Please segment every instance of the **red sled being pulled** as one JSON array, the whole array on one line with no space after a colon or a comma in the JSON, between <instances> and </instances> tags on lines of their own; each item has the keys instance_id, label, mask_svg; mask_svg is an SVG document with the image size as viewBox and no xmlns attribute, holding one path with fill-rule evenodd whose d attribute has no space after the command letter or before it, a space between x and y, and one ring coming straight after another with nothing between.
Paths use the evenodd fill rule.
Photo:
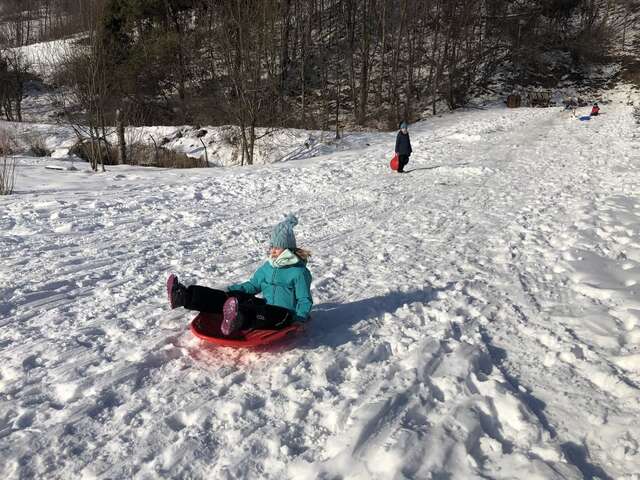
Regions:
<instances>
[{"instance_id":1,"label":"red sled being pulled","mask_svg":"<svg viewBox=\"0 0 640 480\"><path fill-rule=\"evenodd\" d=\"M222 314L208 313L199 313L191 323L191 330L193 334L201 339L214 344L222 346L240 348L250 348L268 345L298 334L304 330L304 324L297 322L279 330L265 330L255 329L243 330L232 336L224 336L221 331L220 327L222 322Z\"/></svg>"},{"instance_id":2,"label":"red sled being pulled","mask_svg":"<svg viewBox=\"0 0 640 480\"><path fill-rule=\"evenodd\" d=\"M399 157L398 153L395 153L392 158L390 162L390 168L395 171L397 171L399 168Z\"/></svg>"}]
</instances>

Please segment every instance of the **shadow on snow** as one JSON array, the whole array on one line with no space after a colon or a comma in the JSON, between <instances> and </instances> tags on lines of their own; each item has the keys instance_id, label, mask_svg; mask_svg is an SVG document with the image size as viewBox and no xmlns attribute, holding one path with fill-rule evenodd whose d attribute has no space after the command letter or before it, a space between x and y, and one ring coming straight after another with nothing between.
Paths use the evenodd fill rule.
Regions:
<instances>
[{"instance_id":1,"label":"shadow on snow","mask_svg":"<svg viewBox=\"0 0 640 480\"><path fill-rule=\"evenodd\" d=\"M304 346L308 348L314 348L322 345L332 347L336 347L356 340L361 336L351 328L360 322L376 318L386 313L392 313L407 304L417 303L426 304L433 300L439 292L453 288L454 282L442 288L436 289L430 288L405 292L395 291L385 295L368 298L348 303L325 303L314 306L312 314L313 319L308 330L308 340Z\"/></svg>"}]
</instances>

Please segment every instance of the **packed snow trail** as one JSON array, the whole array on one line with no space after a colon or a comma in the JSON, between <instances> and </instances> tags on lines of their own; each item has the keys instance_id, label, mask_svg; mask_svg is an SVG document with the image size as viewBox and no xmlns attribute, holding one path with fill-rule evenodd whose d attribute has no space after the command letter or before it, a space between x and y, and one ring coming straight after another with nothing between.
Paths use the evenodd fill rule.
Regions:
<instances>
[{"instance_id":1,"label":"packed snow trail","mask_svg":"<svg viewBox=\"0 0 640 480\"><path fill-rule=\"evenodd\" d=\"M1 298L0 309L0 472L4 477L191 478L638 478L640 434L631 427L638 414L640 308L636 283L640 266L640 202L636 128L629 107L611 105L602 116L584 124L554 108L460 112L414 126L410 131L414 152L403 176L387 170L395 134L350 134L334 154L262 167L165 171L113 166L108 174L44 171L42 161L23 158L18 171L18 194L0 199ZM163 281L172 270L184 281L223 287L248 276L264 259L271 227L289 210L299 215L298 244L311 249L315 308L307 336L277 351L243 351L208 347L187 332L192 312L167 310Z\"/></svg>"}]
</instances>

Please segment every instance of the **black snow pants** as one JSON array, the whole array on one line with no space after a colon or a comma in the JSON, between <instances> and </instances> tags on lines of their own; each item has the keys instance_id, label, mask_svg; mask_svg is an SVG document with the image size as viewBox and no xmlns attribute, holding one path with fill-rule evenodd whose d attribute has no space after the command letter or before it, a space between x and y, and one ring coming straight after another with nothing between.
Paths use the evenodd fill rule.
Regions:
<instances>
[{"instance_id":1,"label":"black snow pants","mask_svg":"<svg viewBox=\"0 0 640 480\"><path fill-rule=\"evenodd\" d=\"M398 170L399 172L403 172L404 171L404 167L408 164L409 160L409 155L399 155L399 166Z\"/></svg>"},{"instance_id":2,"label":"black snow pants","mask_svg":"<svg viewBox=\"0 0 640 480\"><path fill-rule=\"evenodd\" d=\"M243 319L242 329L281 329L291 324L294 320L292 312L285 308L273 305L268 305L265 300L243 292L227 292L197 285L190 285L187 289L184 308L207 313L217 313L222 314L224 302L231 296L238 298L238 311Z\"/></svg>"}]
</instances>

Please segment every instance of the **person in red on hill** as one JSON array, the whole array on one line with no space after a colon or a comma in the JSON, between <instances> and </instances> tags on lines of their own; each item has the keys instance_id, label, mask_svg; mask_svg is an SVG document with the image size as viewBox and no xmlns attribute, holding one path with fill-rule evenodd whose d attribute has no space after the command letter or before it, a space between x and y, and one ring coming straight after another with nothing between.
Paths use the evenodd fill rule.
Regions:
<instances>
[{"instance_id":1,"label":"person in red on hill","mask_svg":"<svg viewBox=\"0 0 640 480\"><path fill-rule=\"evenodd\" d=\"M597 103L594 103L594 104L591 111L591 116L598 116L599 112L599 107Z\"/></svg>"}]
</instances>

